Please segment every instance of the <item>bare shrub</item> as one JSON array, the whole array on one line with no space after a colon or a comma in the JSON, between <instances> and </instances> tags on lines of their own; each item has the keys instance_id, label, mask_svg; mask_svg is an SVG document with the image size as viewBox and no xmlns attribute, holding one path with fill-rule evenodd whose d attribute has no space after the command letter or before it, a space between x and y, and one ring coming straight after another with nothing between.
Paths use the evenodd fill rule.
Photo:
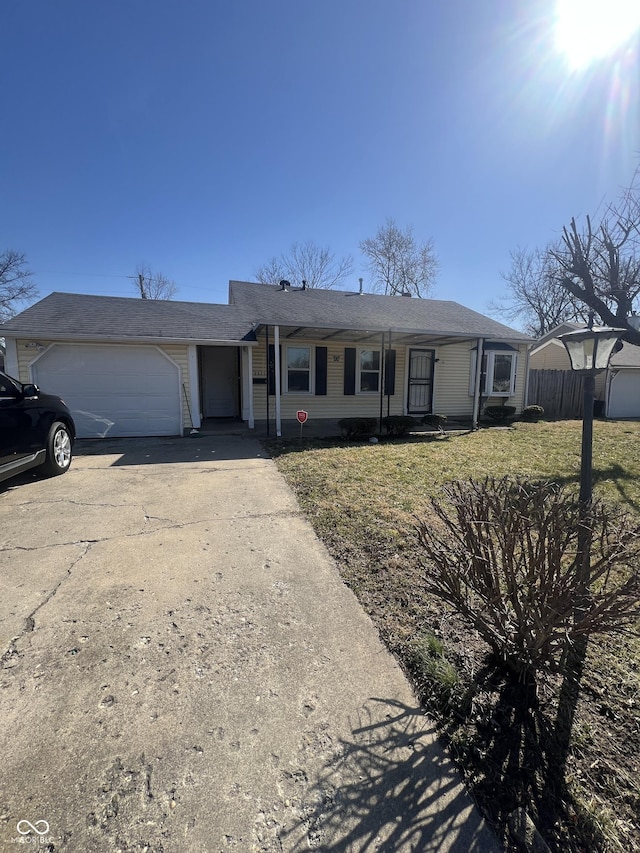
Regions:
<instances>
[{"instance_id":1,"label":"bare shrub","mask_svg":"<svg viewBox=\"0 0 640 853\"><path fill-rule=\"evenodd\" d=\"M521 680L530 680L543 670L562 672L566 650L580 637L621 630L640 617L640 527L623 514L595 501L590 506L588 519L591 529L591 582L587 605L576 619L574 603L580 586L577 550L581 513L577 495L556 484L527 482L510 478L455 482L443 487L445 501L431 500L436 519L422 519L416 528L424 552L427 589L465 617L489 646L498 660Z\"/></svg>"}]
</instances>

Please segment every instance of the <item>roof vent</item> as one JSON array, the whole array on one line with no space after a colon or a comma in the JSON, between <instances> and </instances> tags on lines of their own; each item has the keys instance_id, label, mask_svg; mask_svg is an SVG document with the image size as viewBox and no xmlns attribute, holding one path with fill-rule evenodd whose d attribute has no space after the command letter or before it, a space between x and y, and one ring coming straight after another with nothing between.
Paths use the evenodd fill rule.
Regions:
<instances>
[{"instance_id":1,"label":"roof vent","mask_svg":"<svg viewBox=\"0 0 640 853\"><path fill-rule=\"evenodd\" d=\"M403 297L406 297L411 298L412 295L411 292L407 291L403 291L402 294Z\"/></svg>"},{"instance_id":2,"label":"roof vent","mask_svg":"<svg viewBox=\"0 0 640 853\"><path fill-rule=\"evenodd\" d=\"M282 280L279 282L280 288L283 291L287 291L290 286L290 282L286 280Z\"/></svg>"},{"instance_id":3,"label":"roof vent","mask_svg":"<svg viewBox=\"0 0 640 853\"><path fill-rule=\"evenodd\" d=\"M302 290L305 291L307 287L307 285L306 280L302 280Z\"/></svg>"},{"instance_id":4,"label":"roof vent","mask_svg":"<svg viewBox=\"0 0 640 853\"><path fill-rule=\"evenodd\" d=\"M359 278L359 292L362 296L363 292L363 278Z\"/></svg>"}]
</instances>

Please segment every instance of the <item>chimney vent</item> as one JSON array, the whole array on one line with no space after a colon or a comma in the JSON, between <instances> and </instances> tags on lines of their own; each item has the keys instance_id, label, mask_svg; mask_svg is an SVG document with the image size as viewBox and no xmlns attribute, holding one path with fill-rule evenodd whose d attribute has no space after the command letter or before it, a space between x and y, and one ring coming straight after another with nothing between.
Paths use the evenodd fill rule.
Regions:
<instances>
[{"instance_id":1,"label":"chimney vent","mask_svg":"<svg viewBox=\"0 0 640 853\"><path fill-rule=\"evenodd\" d=\"M286 280L282 280L278 283L280 284L280 289L283 291L287 291L290 286L290 282Z\"/></svg>"},{"instance_id":2,"label":"chimney vent","mask_svg":"<svg viewBox=\"0 0 640 853\"><path fill-rule=\"evenodd\" d=\"M363 294L363 278L359 278L359 293L362 294Z\"/></svg>"},{"instance_id":3,"label":"chimney vent","mask_svg":"<svg viewBox=\"0 0 640 853\"><path fill-rule=\"evenodd\" d=\"M302 280L302 290L305 291L306 289L306 280Z\"/></svg>"}]
</instances>

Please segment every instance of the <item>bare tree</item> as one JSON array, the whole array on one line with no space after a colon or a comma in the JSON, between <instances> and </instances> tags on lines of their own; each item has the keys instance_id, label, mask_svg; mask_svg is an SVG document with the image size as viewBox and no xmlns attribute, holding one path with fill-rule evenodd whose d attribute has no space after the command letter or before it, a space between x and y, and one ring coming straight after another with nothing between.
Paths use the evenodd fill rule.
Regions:
<instances>
[{"instance_id":1,"label":"bare tree","mask_svg":"<svg viewBox=\"0 0 640 853\"><path fill-rule=\"evenodd\" d=\"M518 323L525 332L536 338L540 338L562 323L569 321L581 322L587 320L588 310L558 282L556 266L550 254L552 247L544 250L537 249L529 250L519 248L511 252L511 270L501 275L507 283L507 294L489 303L488 309L492 314L508 321Z\"/></svg>"},{"instance_id":2,"label":"bare tree","mask_svg":"<svg viewBox=\"0 0 640 853\"><path fill-rule=\"evenodd\" d=\"M591 216L586 216L584 225L579 227L574 217L563 229L560 245L549 253L554 264L556 280L572 298L597 314L605 324L626 329L624 341L640 346L640 332L628 320L640 307L640 205L639 178L638 173L631 185L616 204L608 205L598 223L593 223Z\"/></svg>"},{"instance_id":3,"label":"bare tree","mask_svg":"<svg viewBox=\"0 0 640 853\"><path fill-rule=\"evenodd\" d=\"M16 313L16 307L19 303L36 298L38 294L37 288L31 277L32 273L28 268L25 254L12 250L5 250L0 255L0 322L7 320Z\"/></svg>"},{"instance_id":4,"label":"bare tree","mask_svg":"<svg viewBox=\"0 0 640 853\"><path fill-rule=\"evenodd\" d=\"M278 284L282 279L296 285L301 287L303 280L308 288L330 289L339 286L353 273L353 262L351 257L347 256L337 259L328 247L322 247L310 240L303 243L294 242L287 253L272 257L267 263L260 266L254 273L257 282L264 284Z\"/></svg>"},{"instance_id":5,"label":"bare tree","mask_svg":"<svg viewBox=\"0 0 640 853\"><path fill-rule=\"evenodd\" d=\"M432 239L419 244L415 239L412 226L407 226L404 230L400 230L393 218L388 218L384 226L380 227L374 237L363 240L360 244L360 250L368 260L368 267L372 277L372 290L389 295L408 293L420 297L426 297L431 290L438 270L438 261L434 251Z\"/></svg>"},{"instance_id":6,"label":"bare tree","mask_svg":"<svg viewBox=\"0 0 640 853\"><path fill-rule=\"evenodd\" d=\"M142 299L169 300L173 298L177 291L177 285L161 273L154 273L147 265L142 265L137 268L135 277L132 277L134 281L134 287Z\"/></svg>"}]
</instances>

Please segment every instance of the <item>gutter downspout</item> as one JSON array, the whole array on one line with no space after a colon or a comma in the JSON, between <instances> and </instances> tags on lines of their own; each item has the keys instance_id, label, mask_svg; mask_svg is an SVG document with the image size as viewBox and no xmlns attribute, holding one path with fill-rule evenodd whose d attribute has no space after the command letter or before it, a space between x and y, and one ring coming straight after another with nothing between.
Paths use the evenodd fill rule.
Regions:
<instances>
[{"instance_id":1,"label":"gutter downspout","mask_svg":"<svg viewBox=\"0 0 640 853\"><path fill-rule=\"evenodd\" d=\"M277 437L281 437L282 433L281 426L281 391L280 348L279 327L277 324L274 328L274 349L275 371L275 401L276 423L276 433Z\"/></svg>"},{"instance_id":2,"label":"gutter downspout","mask_svg":"<svg viewBox=\"0 0 640 853\"><path fill-rule=\"evenodd\" d=\"M481 390L482 363L484 351L484 338L478 338L477 343L477 350L476 369L474 389L473 411L472 418L472 428L474 431L479 429L479 417Z\"/></svg>"}]
</instances>

